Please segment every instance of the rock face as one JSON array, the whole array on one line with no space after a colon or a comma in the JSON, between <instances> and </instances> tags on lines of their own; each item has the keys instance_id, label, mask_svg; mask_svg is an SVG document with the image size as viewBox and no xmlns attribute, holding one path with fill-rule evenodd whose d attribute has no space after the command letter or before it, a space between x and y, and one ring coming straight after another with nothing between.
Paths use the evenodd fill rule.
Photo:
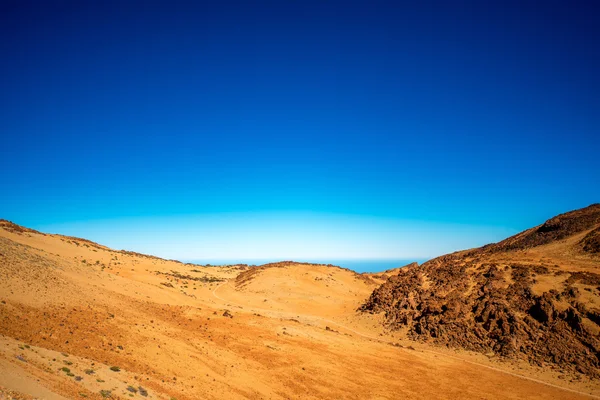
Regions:
<instances>
[{"instance_id":1,"label":"rock face","mask_svg":"<svg viewBox=\"0 0 600 400\"><path fill-rule=\"evenodd\" d=\"M588 230L600 224L600 204L594 204L588 207L562 214L550 219L540 226L528 230L516 235L496 244L485 246L483 248L493 252L500 252L514 250L522 250L550 243L556 241L561 240L583 231Z\"/></svg>"},{"instance_id":2,"label":"rock face","mask_svg":"<svg viewBox=\"0 0 600 400\"><path fill-rule=\"evenodd\" d=\"M597 228L585 236L580 243L583 251L588 253L595 254L600 254L600 228Z\"/></svg>"},{"instance_id":3,"label":"rock face","mask_svg":"<svg viewBox=\"0 0 600 400\"><path fill-rule=\"evenodd\" d=\"M555 217L539 227L531 229L497 244L440 257L424 264L406 267L375 290L360 311L375 313L384 312L387 324L391 329L404 330L411 338L484 353L493 352L501 357L525 359L536 365L552 365L562 370L600 377L600 276L600 263L590 256L584 260L586 268L561 266L565 259L533 258L522 252L508 251L551 244L600 225L600 206L595 205L585 209ZM570 249L594 249L599 229L595 229L595 236L585 244L566 241L564 247Z\"/></svg>"}]
</instances>

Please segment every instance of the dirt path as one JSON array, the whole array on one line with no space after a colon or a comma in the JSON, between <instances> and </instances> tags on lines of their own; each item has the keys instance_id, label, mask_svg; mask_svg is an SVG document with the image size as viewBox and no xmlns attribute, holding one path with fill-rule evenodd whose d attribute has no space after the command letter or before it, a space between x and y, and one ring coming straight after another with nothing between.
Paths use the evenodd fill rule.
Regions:
<instances>
[{"instance_id":1,"label":"dirt path","mask_svg":"<svg viewBox=\"0 0 600 400\"><path fill-rule=\"evenodd\" d=\"M330 324L369 340L387 344L392 344L393 342L388 340L365 334L339 323L328 319L312 315L300 315L294 314L292 317L288 312L282 311L276 311L254 307L247 308L248 306L227 300L218 295L217 292L222 286L227 285L234 290L236 289L230 285L228 281L222 283L213 289L212 294L215 298L227 304L232 304L243 309L250 310L257 312L261 312L265 314L278 314L290 318L301 318ZM563 387L534 378L515 373L491 366L468 360L448 354L439 352L432 350L422 349L422 351L439 356L451 358L462 362L491 370L522 379L530 381L564 391L593 398L600 399L600 396L595 395Z\"/></svg>"}]
</instances>

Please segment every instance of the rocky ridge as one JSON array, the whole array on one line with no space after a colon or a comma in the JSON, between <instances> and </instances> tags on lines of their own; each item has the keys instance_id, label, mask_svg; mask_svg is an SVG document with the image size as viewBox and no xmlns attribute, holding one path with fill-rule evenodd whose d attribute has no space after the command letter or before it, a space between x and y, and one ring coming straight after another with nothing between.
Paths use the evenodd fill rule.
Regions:
<instances>
[{"instance_id":1,"label":"rocky ridge","mask_svg":"<svg viewBox=\"0 0 600 400\"><path fill-rule=\"evenodd\" d=\"M580 373L600 378L600 275L594 266L600 268L600 262L588 261L592 267L585 270L564 267L566 260L545 258L537 260L527 257L523 250L554 244L558 241L582 254L593 253L597 247L600 218L600 205L596 205L552 218L545 223L499 243L472 250L439 257L420 266L412 265L401 270L376 289L359 310L365 312L384 313L387 326L395 330L403 330L413 339L495 355L505 358L524 359L535 365L549 365L569 373ZM565 240L594 228L582 240L576 242Z\"/></svg>"}]
</instances>

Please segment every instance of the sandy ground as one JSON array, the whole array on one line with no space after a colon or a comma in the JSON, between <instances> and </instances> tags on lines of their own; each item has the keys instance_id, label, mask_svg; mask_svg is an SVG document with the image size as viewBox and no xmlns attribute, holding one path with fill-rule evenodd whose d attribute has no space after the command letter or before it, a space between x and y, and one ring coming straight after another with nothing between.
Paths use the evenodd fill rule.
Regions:
<instances>
[{"instance_id":1,"label":"sandy ground","mask_svg":"<svg viewBox=\"0 0 600 400\"><path fill-rule=\"evenodd\" d=\"M381 316L359 314L355 311L377 285L377 280L338 268L312 265L286 265L252 270L242 267L204 267L111 250L91 242L0 227L0 398L78 399L82 398L227 399L424 399L531 399L591 398L600 394L600 384L584 379L577 380L524 364L504 363L492 357L414 343L403 338L401 332L386 332L382 327Z\"/></svg>"}]
</instances>

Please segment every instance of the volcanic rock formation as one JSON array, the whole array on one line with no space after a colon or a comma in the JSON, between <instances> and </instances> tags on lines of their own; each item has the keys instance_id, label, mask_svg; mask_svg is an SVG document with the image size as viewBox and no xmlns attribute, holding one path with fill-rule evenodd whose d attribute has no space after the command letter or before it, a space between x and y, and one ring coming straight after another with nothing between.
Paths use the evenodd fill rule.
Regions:
<instances>
[{"instance_id":1,"label":"volcanic rock formation","mask_svg":"<svg viewBox=\"0 0 600 400\"><path fill-rule=\"evenodd\" d=\"M405 331L411 338L489 354L491 352L505 358L521 358L537 365L550 365L565 371L582 373L592 377L600 377L600 272L600 260L597 256L600 242L600 204L557 216L540 225L498 243L437 258L419 266L413 265L403 269L375 290L359 310L376 314L384 311L386 324L392 329Z\"/></svg>"}]
</instances>

